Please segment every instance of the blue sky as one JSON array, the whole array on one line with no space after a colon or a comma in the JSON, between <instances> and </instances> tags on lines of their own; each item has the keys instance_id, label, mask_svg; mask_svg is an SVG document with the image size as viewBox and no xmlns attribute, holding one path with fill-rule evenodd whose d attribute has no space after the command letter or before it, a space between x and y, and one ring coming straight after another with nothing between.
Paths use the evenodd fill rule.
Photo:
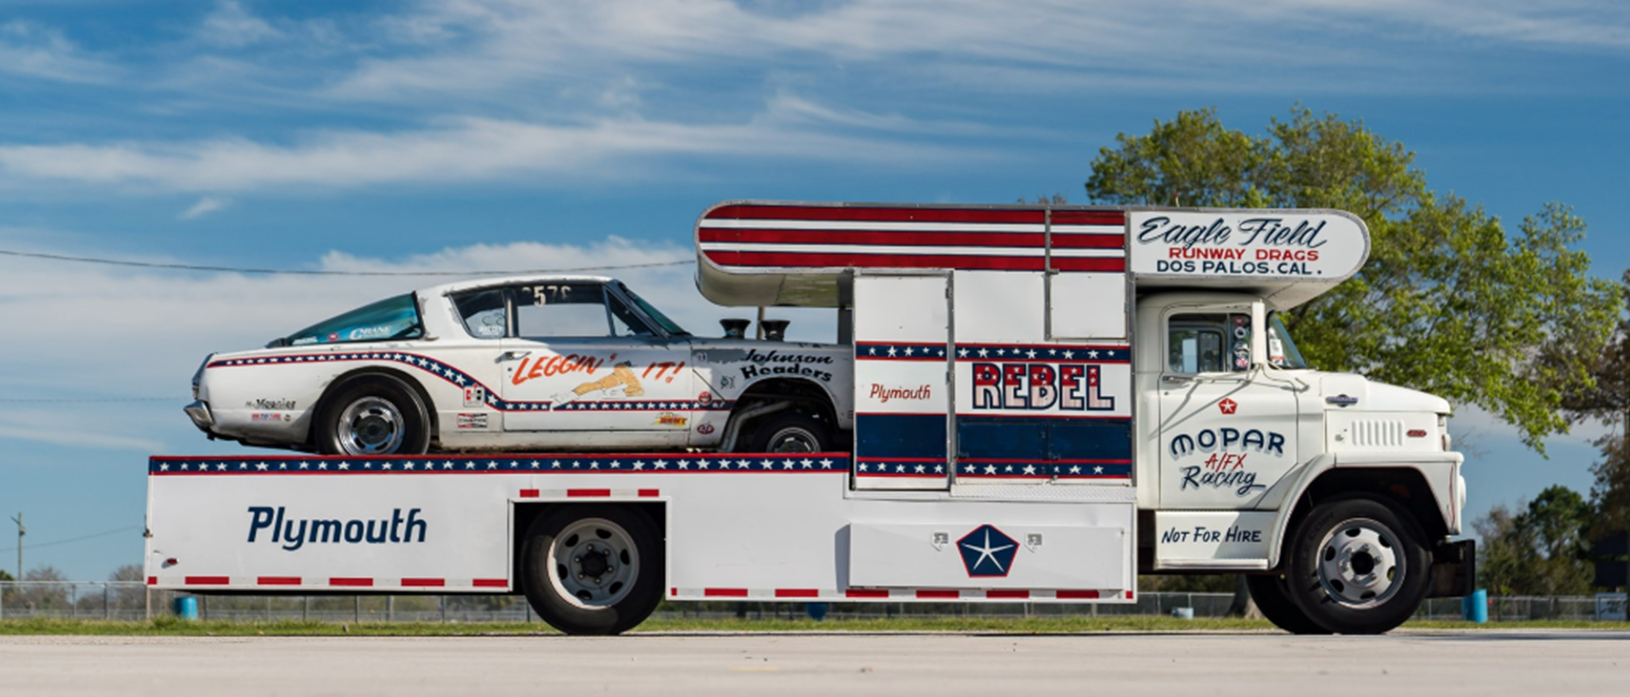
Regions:
<instances>
[{"instance_id":1,"label":"blue sky","mask_svg":"<svg viewBox=\"0 0 1630 697\"><path fill-rule=\"evenodd\" d=\"M1263 0L1232 8L1209 2L754 1L141 2L133 0L0 0L0 250L232 266L375 271L529 269L688 259L691 223L707 204L731 198L990 203L1061 193L1078 203L1096 150L1184 109L1215 106L1226 125L1256 132L1297 103L1357 119L1415 151L1432 187L1469 197L1512 224L1552 199L1569 203L1592 225L1586 244L1599 275L1616 279L1630 263L1630 211L1623 164L1630 156L1630 6L1610 1ZM118 564L139 562L146 454L234 451L205 441L181 415L190 375L206 352L245 348L366 301L431 283L429 279L272 277L112 268L0 257L0 513L28 516L28 567L51 563L76 578L102 579ZM1525 450L1509 427L1464 409L1454 426L1471 451L1469 516L1558 482L1587 491L1595 427L1550 441L1550 461ZM700 301L683 266L623 273L630 284L700 330L725 313ZM0 527L0 569L13 566L10 527ZM88 541L38 546L126 528Z\"/></svg>"}]
</instances>

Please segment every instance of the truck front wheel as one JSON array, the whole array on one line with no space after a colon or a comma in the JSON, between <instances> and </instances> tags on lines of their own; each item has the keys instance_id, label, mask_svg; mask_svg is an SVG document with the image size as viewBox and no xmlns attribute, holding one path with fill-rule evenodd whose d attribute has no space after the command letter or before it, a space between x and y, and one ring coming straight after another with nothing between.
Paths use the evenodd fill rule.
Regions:
<instances>
[{"instance_id":1,"label":"truck front wheel","mask_svg":"<svg viewBox=\"0 0 1630 697\"><path fill-rule=\"evenodd\" d=\"M545 622L569 635L615 635L631 629L649 617L660 601L664 567L663 549L654 524L638 507L607 505L561 505L541 515L531 523L523 551L523 588L532 607Z\"/></svg>"},{"instance_id":2,"label":"truck front wheel","mask_svg":"<svg viewBox=\"0 0 1630 697\"><path fill-rule=\"evenodd\" d=\"M1330 632L1312 621L1289 597L1284 578L1279 575L1248 575L1245 581L1251 597L1264 617L1283 630L1295 634L1329 634Z\"/></svg>"},{"instance_id":3,"label":"truck front wheel","mask_svg":"<svg viewBox=\"0 0 1630 697\"><path fill-rule=\"evenodd\" d=\"M1381 500L1363 497L1330 500L1315 507L1300 525L1288 552L1285 570L1286 591L1291 601L1315 624L1327 631L1346 634L1381 634L1398 626L1414 614L1430 588L1431 558L1418 525L1407 515Z\"/></svg>"}]
</instances>

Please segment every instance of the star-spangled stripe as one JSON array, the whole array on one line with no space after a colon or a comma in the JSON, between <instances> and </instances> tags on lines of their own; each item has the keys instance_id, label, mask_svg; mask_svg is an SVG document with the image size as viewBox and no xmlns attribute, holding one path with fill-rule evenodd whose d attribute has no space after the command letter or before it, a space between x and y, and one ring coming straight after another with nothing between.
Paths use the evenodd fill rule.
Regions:
<instances>
[{"instance_id":1,"label":"star-spangled stripe","mask_svg":"<svg viewBox=\"0 0 1630 697\"><path fill-rule=\"evenodd\" d=\"M1126 345L1084 345L1006 344L959 344L954 345L956 359L962 361L1040 362L1067 362L1113 364L1130 362L1131 348ZM875 342L858 342L855 349L857 360L944 360L946 347L942 344Z\"/></svg>"},{"instance_id":2,"label":"star-spangled stripe","mask_svg":"<svg viewBox=\"0 0 1630 697\"><path fill-rule=\"evenodd\" d=\"M849 472L849 457L836 454L814 454L791 457L777 456L698 455L671 453L667 454L625 454L598 456L564 455L539 455L471 458L391 457L348 458L339 456L214 458L210 457L156 457L149 460L149 475L338 474L465 474L488 473L648 473L767 472L786 473Z\"/></svg>"},{"instance_id":3,"label":"star-spangled stripe","mask_svg":"<svg viewBox=\"0 0 1630 697\"><path fill-rule=\"evenodd\" d=\"M506 401L477 379L447 363L418 354L399 352L366 351L268 356L216 361L209 364L209 368L239 367L351 361L382 361L402 364L431 374L459 388L480 387L486 392L486 404L495 410L510 412L534 411L730 411L734 405L732 400L613 400L585 400L557 406L548 401Z\"/></svg>"}]
</instances>

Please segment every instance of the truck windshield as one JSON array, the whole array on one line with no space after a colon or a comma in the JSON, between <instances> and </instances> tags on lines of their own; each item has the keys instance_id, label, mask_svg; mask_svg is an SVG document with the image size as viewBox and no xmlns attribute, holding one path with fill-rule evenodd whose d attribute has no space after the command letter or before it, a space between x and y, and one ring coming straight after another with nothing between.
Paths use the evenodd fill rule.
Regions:
<instances>
[{"instance_id":1,"label":"truck windshield","mask_svg":"<svg viewBox=\"0 0 1630 697\"><path fill-rule=\"evenodd\" d=\"M409 339L421 337L423 333L414 297L411 293L390 298L350 311L303 329L286 337L284 345L294 346L324 343L341 343Z\"/></svg>"},{"instance_id":2,"label":"truck windshield","mask_svg":"<svg viewBox=\"0 0 1630 697\"><path fill-rule=\"evenodd\" d=\"M620 290L633 302L639 306L644 313L660 326L662 330L673 336L689 336L690 334L654 307L644 300L625 285L618 283Z\"/></svg>"},{"instance_id":3,"label":"truck windshield","mask_svg":"<svg viewBox=\"0 0 1630 697\"><path fill-rule=\"evenodd\" d=\"M1277 312L1269 314L1268 331L1268 358L1270 363L1277 367L1284 369L1307 369L1308 365L1281 321L1279 314Z\"/></svg>"}]
</instances>

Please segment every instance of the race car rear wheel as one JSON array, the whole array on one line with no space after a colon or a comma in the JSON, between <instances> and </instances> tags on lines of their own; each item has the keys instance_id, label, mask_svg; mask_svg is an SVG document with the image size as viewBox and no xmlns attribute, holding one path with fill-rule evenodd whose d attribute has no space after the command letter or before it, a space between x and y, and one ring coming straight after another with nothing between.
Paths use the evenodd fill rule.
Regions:
<instances>
[{"instance_id":1,"label":"race car rear wheel","mask_svg":"<svg viewBox=\"0 0 1630 697\"><path fill-rule=\"evenodd\" d=\"M336 387L318 415L316 446L322 454L359 456L368 455L413 455L426 453L429 442L428 415L425 406L414 391L398 379L390 376L377 375L356 378Z\"/></svg>"},{"instance_id":2,"label":"race car rear wheel","mask_svg":"<svg viewBox=\"0 0 1630 697\"><path fill-rule=\"evenodd\" d=\"M644 621L660 602L663 583L664 551L655 525L639 506L595 505L560 505L536 518L529 528L523 551L521 576L529 603L545 622L569 635L610 635L622 633Z\"/></svg>"},{"instance_id":3,"label":"race car rear wheel","mask_svg":"<svg viewBox=\"0 0 1630 697\"><path fill-rule=\"evenodd\" d=\"M751 452L778 453L809 453L824 452L829 449L829 435L825 424L809 415L795 412L788 412L770 418L757 428L754 435Z\"/></svg>"}]
</instances>

